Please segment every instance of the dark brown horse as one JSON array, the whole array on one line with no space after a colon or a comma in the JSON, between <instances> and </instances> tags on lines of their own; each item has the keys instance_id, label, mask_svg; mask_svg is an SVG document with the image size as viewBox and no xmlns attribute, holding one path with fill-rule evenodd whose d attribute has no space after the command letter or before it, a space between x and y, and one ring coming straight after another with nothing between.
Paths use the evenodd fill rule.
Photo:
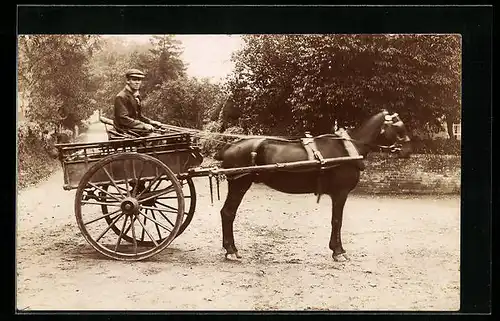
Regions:
<instances>
[{"instance_id":1,"label":"dark brown horse","mask_svg":"<svg viewBox=\"0 0 500 321\"><path fill-rule=\"evenodd\" d=\"M281 192L294 194L313 193L330 195L332 202L332 226L329 247L333 252L332 256L335 261L347 260L341 240L341 230L343 215L343 209L348 195L357 185L363 165L362 161L357 160L340 163L322 170L286 170L234 175L228 176L228 194L221 212L223 241L223 246L226 250L226 258L232 260L241 258L235 245L233 231L233 224L236 212L245 194L253 183L263 183L272 188ZM227 144L218 154L215 158L222 161L221 168L230 168L291 162L308 160L308 154L301 140L288 140L276 138L265 138L257 137L240 139L232 143ZM364 157L374 148L387 148L397 153L399 157L409 157L411 152L411 143L404 124L397 114L390 114L385 109L369 119L358 129L353 131L349 136L358 153ZM313 138L316 148L324 158L332 158L349 155L344 144L344 139L332 134L326 134Z\"/></svg>"}]
</instances>

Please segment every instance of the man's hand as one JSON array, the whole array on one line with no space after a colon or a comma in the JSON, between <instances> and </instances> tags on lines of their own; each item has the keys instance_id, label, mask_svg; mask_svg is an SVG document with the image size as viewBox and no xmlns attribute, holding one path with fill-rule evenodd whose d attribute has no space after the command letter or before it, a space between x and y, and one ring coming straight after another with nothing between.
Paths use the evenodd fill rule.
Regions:
<instances>
[{"instance_id":1,"label":"man's hand","mask_svg":"<svg viewBox=\"0 0 500 321\"><path fill-rule=\"evenodd\" d=\"M145 123L144 125L144 129L148 131L153 131L154 129L154 127L152 125L148 124Z\"/></svg>"},{"instance_id":2,"label":"man's hand","mask_svg":"<svg viewBox=\"0 0 500 321\"><path fill-rule=\"evenodd\" d=\"M152 120L150 121L151 125L159 127L163 124L157 121Z\"/></svg>"}]
</instances>

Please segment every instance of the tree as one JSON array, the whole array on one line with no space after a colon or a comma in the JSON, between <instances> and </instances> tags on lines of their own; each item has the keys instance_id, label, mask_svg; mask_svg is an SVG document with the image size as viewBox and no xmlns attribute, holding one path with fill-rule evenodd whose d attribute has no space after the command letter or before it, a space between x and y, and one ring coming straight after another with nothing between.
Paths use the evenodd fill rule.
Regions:
<instances>
[{"instance_id":1,"label":"tree","mask_svg":"<svg viewBox=\"0 0 500 321\"><path fill-rule=\"evenodd\" d=\"M216 119L221 108L223 96L222 90L217 84L212 84L207 80L186 77L186 67L180 57L182 53L179 41L168 35L161 35L150 38L151 45L147 52L133 54L131 58L137 62L137 66L146 72L146 77L143 83L142 91L145 97L144 103L145 107L144 111L147 115L169 124L185 127L202 129L205 124L212 119Z\"/></svg>"},{"instance_id":2,"label":"tree","mask_svg":"<svg viewBox=\"0 0 500 321\"><path fill-rule=\"evenodd\" d=\"M199 80L195 78L180 78L176 80L164 81L160 87L150 93L145 101L145 113L154 117L165 123L183 127L202 129L205 124L215 118L215 114L224 99L222 92L217 84L212 84L205 80Z\"/></svg>"},{"instance_id":3,"label":"tree","mask_svg":"<svg viewBox=\"0 0 500 321\"><path fill-rule=\"evenodd\" d=\"M97 37L84 35L21 35L18 39L19 50L18 81L20 90L24 91L29 93L30 101L26 111L26 119L42 124L51 124L57 128L61 124L71 129L83 119L87 118L95 108L93 94L96 89L96 85L92 80L89 68L89 61L94 51L99 45Z\"/></svg>"},{"instance_id":4,"label":"tree","mask_svg":"<svg viewBox=\"0 0 500 321\"><path fill-rule=\"evenodd\" d=\"M210 83L207 79L187 78L184 64L180 57L182 52L179 41L175 40L172 35L152 36L149 44L125 43L122 39L106 38L101 43L101 49L94 57L92 65L93 76L99 85L96 95L98 104L107 115L112 117L113 101L117 93L123 88L125 80L124 71L129 68L138 68L147 73L141 89L144 105L144 114L152 118L174 125L200 129L210 121L217 120L225 98L223 90L219 85Z\"/></svg>"},{"instance_id":5,"label":"tree","mask_svg":"<svg viewBox=\"0 0 500 321\"><path fill-rule=\"evenodd\" d=\"M135 44L129 44L125 42L120 38L107 38L101 40L100 50L95 53L91 62L91 70L94 81L98 84L96 92L94 94L98 108L108 117L113 117L113 111L114 99L118 92L122 90L125 85L125 74L126 70L133 67L137 69L137 57L145 53L149 50L149 46L143 46Z\"/></svg>"},{"instance_id":6,"label":"tree","mask_svg":"<svg viewBox=\"0 0 500 321\"><path fill-rule=\"evenodd\" d=\"M299 134L308 129L318 133L331 132L335 120L342 126L356 126L369 115L383 108L400 113L411 127L420 128L426 125L437 126L435 120L444 114L450 119L455 119L460 109L460 37L455 35L275 35L249 35L244 37L245 44L242 50L233 57L236 67L229 82L231 94L227 107L233 110L223 112L225 122L235 124L244 119L248 131L270 134Z\"/></svg>"},{"instance_id":7,"label":"tree","mask_svg":"<svg viewBox=\"0 0 500 321\"><path fill-rule=\"evenodd\" d=\"M147 53L135 53L131 58L137 62L137 66L142 69L148 74L143 84L143 92L147 94L152 91L159 88L164 82L171 80L175 81L186 76L184 63L180 58L181 53L180 42L169 35L159 35L151 37L150 41L151 45Z\"/></svg>"}]
</instances>

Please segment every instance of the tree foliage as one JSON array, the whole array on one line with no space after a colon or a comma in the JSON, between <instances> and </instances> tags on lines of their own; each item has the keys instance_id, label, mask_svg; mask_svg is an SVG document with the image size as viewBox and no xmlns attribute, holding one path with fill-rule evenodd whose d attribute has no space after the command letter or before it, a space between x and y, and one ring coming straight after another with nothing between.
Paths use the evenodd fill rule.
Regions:
<instances>
[{"instance_id":1,"label":"tree foliage","mask_svg":"<svg viewBox=\"0 0 500 321\"><path fill-rule=\"evenodd\" d=\"M222 94L219 86L202 79L189 78L186 73L186 67L180 57L182 53L179 42L171 36L164 35L160 36L153 36L150 40L151 45L148 51L131 57L137 61L137 66L146 72L146 77L141 91L144 95L145 114L162 122L178 126L201 129L208 121L213 120L217 109L221 104Z\"/></svg>"},{"instance_id":2,"label":"tree foliage","mask_svg":"<svg viewBox=\"0 0 500 321\"><path fill-rule=\"evenodd\" d=\"M218 85L207 82L200 81L194 78L180 78L176 80L164 81L160 87L150 93L145 101L145 111L148 115L152 115L160 121L169 124L190 128L202 129L203 125L211 120L222 100Z\"/></svg>"},{"instance_id":3,"label":"tree foliage","mask_svg":"<svg viewBox=\"0 0 500 321\"><path fill-rule=\"evenodd\" d=\"M173 81L186 77L184 62L181 60L180 56L182 52L179 41L175 39L170 35L157 35L150 38L151 47L148 51L148 53L137 57L139 66L147 71L148 76L145 80L143 87L143 91L147 93L159 88L164 82L172 80Z\"/></svg>"},{"instance_id":4,"label":"tree foliage","mask_svg":"<svg viewBox=\"0 0 500 321\"><path fill-rule=\"evenodd\" d=\"M441 116L455 120L460 116L460 37L455 35L257 35L246 35L244 39L245 45L233 58L236 68L229 82L231 96L223 111L225 126L239 125L248 132L281 135L295 135L307 130L317 133L331 132L336 121L342 126L355 126L365 120L367 116L384 108L400 113L411 127L420 128L425 125L436 126L436 119Z\"/></svg>"},{"instance_id":5,"label":"tree foliage","mask_svg":"<svg viewBox=\"0 0 500 321\"><path fill-rule=\"evenodd\" d=\"M18 39L19 58L18 63L18 80L19 90L29 94L29 103L25 112L27 119L42 124L64 125L68 128L73 128L79 121L88 117L95 108L93 94L96 89L96 84L91 77L89 62L93 53L98 47L98 37L85 35L21 35Z\"/></svg>"},{"instance_id":6,"label":"tree foliage","mask_svg":"<svg viewBox=\"0 0 500 321\"><path fill-rule=\"evenodd\" d=\"M180 42L170 35L159 35L150 37L148 44L127 43L124 39L107 38L102 40L101 50L95 54L92 64L95 81L99 84L96 96L101 110L109 117L113 116L113 101L115 96L125 85L124 72L130 68L137 68L145 72L146 76L143 82L141 90L144 104L144 112L147 116L160 121L174 125L201 129L207 122L217 120L225 96L220 86L212 83L205 79L189 78L186 73L186 68L181 58L182 50L180 46Z\"/></svg>"},{"instance_id":7,"label":"tree foliage","mask_svg":"<svg viewBox=\"0 0 500 321\"><path fill-rule=\"evenodd\" d=\"M133 57L137 55L140 50L147 51L147 49L136 46L129 46L121 39L111 38L101 39L101 48L94 56L91 62L93 78L98 85L97 89L94 94L97 103L98 109L102 111L105 116L113 117L113 110L114 98L118 92L122 90L125 84L125 74L126 70L134 66Z\"/></svg>"}]
</instances>

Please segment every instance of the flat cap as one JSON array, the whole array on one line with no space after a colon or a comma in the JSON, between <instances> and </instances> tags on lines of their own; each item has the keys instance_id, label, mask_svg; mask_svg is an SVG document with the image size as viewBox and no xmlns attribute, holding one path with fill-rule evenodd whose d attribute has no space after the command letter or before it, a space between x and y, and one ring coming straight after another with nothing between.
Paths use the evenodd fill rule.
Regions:
<instances>
[{"instance_id":1,"label":"flat cap","mask_svg":"<svg viewBox=\"0 0 500 321\"><path fill-rule=\"evenodd\" d=\"M144 78L145 76L145 74L141 71L137 69L130 69L126 71L126 76L127 78L130 77Z\"/></svg>"}]
</instances>

